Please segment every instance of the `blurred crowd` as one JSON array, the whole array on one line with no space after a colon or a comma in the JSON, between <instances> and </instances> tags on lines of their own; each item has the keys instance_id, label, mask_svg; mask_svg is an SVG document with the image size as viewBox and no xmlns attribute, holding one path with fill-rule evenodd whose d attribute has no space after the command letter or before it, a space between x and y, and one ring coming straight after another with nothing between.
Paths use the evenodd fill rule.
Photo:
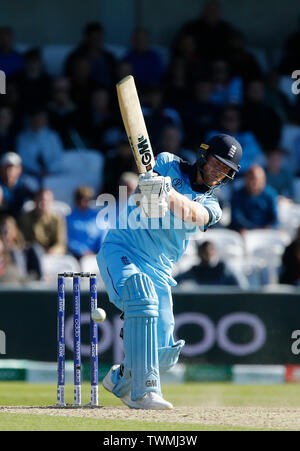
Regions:
<instances>
[{"instance_id":1,"label":"blurred crowd","mask_svg":"<svg viewBox=\"0 0 300 451\"><path fill-rule=\"evenodd\" d=\"M129 48L120 53L107 50L105 43L105 29L97 21L84 26L81 42L66 55L60 73L54 76L45 68L42 49L30 48L23 52L16 50L13 27L0 26L0 67L7 75L6 94L0 96L0 281L45 280L45 256L72 256L77 262L98 252L105 233L96 223L95 199L101 192L118 196L119 185L127 186L130 195L137 183L136 168L122 123L115 92L115 84L126 75L134 74L154 153L171 152L192 163L196 160L199 145L220 132L232 134L243 146L242 169L235 182L219 194L224 213L220 226L242 235L257 229L285 231L289 237L279 253L278 281L296 285L300 283L299 183L300 169L300 95L292 102L282 88L280 80L300 68L300 27L289 36L278 64L264 67L253 52L249 51L243 32L224 20L219 3L208 0L196 19L182 26L168 50L151 45L151 36L146 29L140 28L133 31ZM103 159L103 167L99 175L99 189L81 183L74 189L72 202L65 206L44 180L63 174L65 156L76 151L96 151ZM198 242L196 252L199 263L178 275L179 282L190 278L202 284L216 284L243 285L222 260L222 254L212 241ZM299 131L299 139L295 141L295 149L285 148L282 138L289 126ZM90 167L82 167L82 172L89 172Z\"/></svg>"}]
</instances>

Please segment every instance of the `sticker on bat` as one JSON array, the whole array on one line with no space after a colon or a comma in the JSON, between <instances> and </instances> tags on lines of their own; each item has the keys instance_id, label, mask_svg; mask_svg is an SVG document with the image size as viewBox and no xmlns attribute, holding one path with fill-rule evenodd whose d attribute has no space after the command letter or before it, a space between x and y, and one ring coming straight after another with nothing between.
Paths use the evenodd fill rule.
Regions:
<instances>
[{"instance_id":1,"label":"sticker on bat","mask_svg":"<svg viewBox=\"0 0 300 451\"><path fill-rule=\"evenodd\" d=\"M144 166L146 166L147 171L152 169L149 165L151 162L152 157L151 154L149 147L148 141L147 140L143 135L139 135L138 137L138 141L137 146L139 153L141 156L141 161Z\"/></svg>"}]
</instances>

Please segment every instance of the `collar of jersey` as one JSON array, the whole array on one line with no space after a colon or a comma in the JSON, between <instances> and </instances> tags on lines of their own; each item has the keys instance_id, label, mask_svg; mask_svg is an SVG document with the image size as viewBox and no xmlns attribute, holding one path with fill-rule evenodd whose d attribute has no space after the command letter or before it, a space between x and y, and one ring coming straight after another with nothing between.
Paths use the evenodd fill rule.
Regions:
<instances>
[{"instance_id":1,"label":"collar of jersey","mask_svg":"<svg viewBox=\"0 0 300 451\"><path fill-rule=\"evenodd\" d=\"M196 164L192 164L185 161L181 161L179 164L180 168L180 170L184 173L188 175L189 180L192 190L199 193L203 194L209 191L210 191L204 184L200 185L195 183L196 178L197 168Z\"/></svg>"}]
</instances>

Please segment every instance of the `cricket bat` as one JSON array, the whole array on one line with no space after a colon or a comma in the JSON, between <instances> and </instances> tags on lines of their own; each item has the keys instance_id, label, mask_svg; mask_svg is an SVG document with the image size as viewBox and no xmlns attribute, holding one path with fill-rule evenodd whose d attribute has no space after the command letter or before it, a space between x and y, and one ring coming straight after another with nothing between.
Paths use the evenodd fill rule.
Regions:
<instances>
[{"instance_id":1,"label":"cricket bat","mask_svg":"<svg viewBox=\"0 0 300 451\"><path fill-rule=\"evenodd\" d=\"M116 86L119 105L125 129L136 163L139 173L151 173L155 164L155 161L151 145L145 123L141 107L133 76L129 75L121 80Z\"/></svg>"}]
</instances>

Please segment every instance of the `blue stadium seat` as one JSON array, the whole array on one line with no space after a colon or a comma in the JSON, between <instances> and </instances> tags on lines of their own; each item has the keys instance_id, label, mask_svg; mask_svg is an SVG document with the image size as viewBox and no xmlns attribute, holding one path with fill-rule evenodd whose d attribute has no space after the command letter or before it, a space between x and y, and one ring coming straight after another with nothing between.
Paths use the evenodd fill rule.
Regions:
<instances>
[{"instance_id":1,"label":"blue stadium seat","mask_svg":"<svg viewBox=\"0 0 300 451\"><path fill-rule=\"evenodd\" d=\"M295 171L300 168L298 168L299 161L298 148L300 140L300 126L291 124L287 124L282 127L281 140L280 145L288 151L289 155L287 158L287 162L290 168Z\"/></svg>"},{"instance_id":2,"label":"blue stadium seat","mask_svg":"<svg viewBox=\"0 0 300 451\"><path fill-rule=\"evenodd\" d=\"M56 281L57 274L61 272L80 272L80 266L76 258L70 255L58 256L54 255L44 254L42 258L42 268L44 276L45 281L50 283Z\"/></svg>"},{"instance_id":3,"label":"blue stadium seat","mask_svg":"<svg viewBox=\"0 0 300 451\"><path fill-rule=\"evenodd\" d=\"M70 45L58 44L54 44L52 45L46 45L42 50L42 57L44 62L45 68L47 73L54 77L62 75L65 62L68 56L73 50L74 46Z\"/></svg>"},{"instance_id":4,"label":"blue stadium seat","mask_svg":"<svg viewBox=\"0 0 300 451\"><path fill-rule=\"evenodd\" d=\"M223 228L217 228L215 229L209 230L204 233L199 232L197 236L197 241L200 243L204 241L210 241L214 243L216 247L221 258L227 259L228 258L242 257L245 253L244 242L242 236L238 232L231 230Z\"/></svg>"},{"instance_id":5,"label":"blue stadium seat","mask_svg":"<svg viewBox=\"0 0 300 451\"><path fill-rule=\"evenodd\" d=\"M290 104L294 104L296 101L297 100L297 96L292 92L292 84L293 84L295 80L291 78L291 76L282 75L279 80L279 88L282 93L285 94Z\"/></svg>"},{"instance_id":6,"label":"blue stadium seat","mask_svg":"<svg viewBox=\"0 0 300 451\"><path fill-rule=\"evenodd\" d=\"M98 193L102 186L103 177L102 176L103 173L104 159L103 155L98 151L90 150L77 150L73 151L68 151L64 153L62 167L63 165L63 172L57 175L44 177L44 187L51 189L54 193L56 200L63 201L70 205L73 205L74 197L74 192L79 185L86 185L92 187L95 191L95 195Z\"/></svg>"},{"instance_id":7,"label":"blue stadium seat","mask_svg":"<svg viewBox=\"0 0 300 451\"><path fill-rule=\"evenodd\" d=\"M270 68L269 66L270 66L265 52L263 49L255 47L249 46L246 50L255 58L263 73L267 73Z\"/></svg>"}]
</instances>

